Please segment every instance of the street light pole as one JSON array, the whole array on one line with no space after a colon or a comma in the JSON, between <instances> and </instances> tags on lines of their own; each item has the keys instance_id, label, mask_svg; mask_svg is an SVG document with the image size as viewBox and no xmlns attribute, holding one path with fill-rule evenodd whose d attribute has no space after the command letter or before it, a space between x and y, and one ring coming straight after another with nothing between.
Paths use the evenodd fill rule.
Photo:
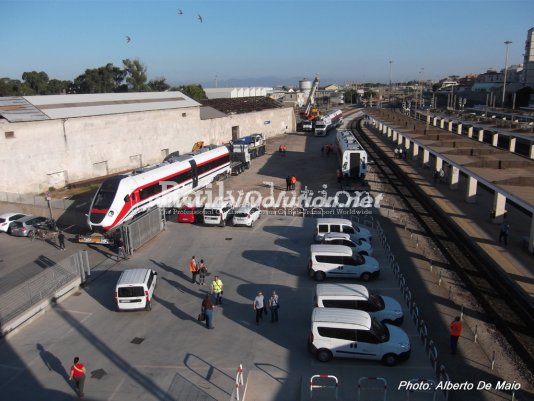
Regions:
<instances>
[{"instance_id":1,"label":"street light pole","mask_svg":"<svg viewBox=\"0 0 534 401\"><path fill-rule=\"evenodd\" d=\"M506 86L507 74L507 66L508 54L508 50L509 44L513 43L512 42L507 40L504 43L506 47L505 58L504 78L503 83L502 103L501 105L504 109L505 95Z\"/></svg>"},{"instance_id":2,"label":"street light pole","mask_svg":"<svg viewBox=\"0 0 534 401\"><path fill-rule=\"evenodd\" d=\"M392 65L393 61L391 59L389 62L389 98L388 103L391 103L391 99L392 83Z\"/></svg>"}]
</instances>

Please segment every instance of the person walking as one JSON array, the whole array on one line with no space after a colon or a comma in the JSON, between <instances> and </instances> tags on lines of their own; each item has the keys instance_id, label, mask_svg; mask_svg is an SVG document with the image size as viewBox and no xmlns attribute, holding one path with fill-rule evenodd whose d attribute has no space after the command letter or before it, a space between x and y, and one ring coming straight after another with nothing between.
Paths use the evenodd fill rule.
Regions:
<instances>
[{"instance_id":1,"label":"person walking","mask_svg":"<svg viewBox=\"0 0 534 401\"><path fill-rule=\"evenodd\" d=\"M203 259L201 259L198 267L199 275L199 284L201 285L205 285L205 278L208 272L208 271Z\"/></svg>"},{"instance_id":2,"label":"person walking","mask_svg":"<svg viewBox=\"0 0 534 401\"><path fill-rule=\"evenodd\" d=\"M457 347L458 341L459 338L462 330L462 323L459 316L458 316L456 317L455 317L454 321L450 323L450 340L451 354L456 354Z\"/></svg>"},{"instance_id":3,"label":"person walking","mask_svg":"<svg viewBox=\"0 0 534 401\"><path fill-rule=\"evenodd\" d=\"M79 357L75 357L74 362L70 369L70 373L69 380L74 380L78 394L79 398L84 398L84 385L85 381L86 369L84 365L79 361Z\"/></svg>"},{"instance_id":4,"label":"person walking","mask_svg":"<svg viewBox=\"0 0 534 401\"><path fill-rule=\"evenodd\" d=\"M220 279L218 275L215 275L214 279L212 283L212 294L215 294L216 298L215 305L222 305L223 286L223 282Z\"/></svg>"},{"instance_id":5,"label":"person walking","mask_svg":"<svg viewBox=\"0 0 534 401\"><path fill-rule=\"evenodd\" d=\"M192 256L192 257L189 263L189 269L192 275L192 283L196 283L196 277L198 274L198 268L195 256Z\"/></svg>"},{"instance_id":6,"label":"person walking","mask_svg":"<svg viewBox=\"0 0 534 401\"><path fill-rule=\"evenodd\" d=\"M399 159L403 159L403 151L402 147L399 146L398 151L398 157Z\"/></svg>"},{"instance_id":7,"label":"person walking","mask_svg":"<svg viewBox=\"0 0 534 401\"><path fill-rule=\"evenodd\" d=\"M291 176L288 175L286 178L286 191L290 191L291 189Z\"/></svg>"},{"instance_id":8,"label":"person walking","mask_svg":"<svg viewBox=\"0 0 534 401\"><path fill-rule=\"evenodd\" d=\"M121 236L117 236L115 240L115 244L117 252L117 260L123 259L127 259L123 240Z\"/></svg>"},{"instance_id":9,"label":"person walking","mask_svg":"<svg viewBox=\"0 0 534 401\"><path fill-rule=\"evenodd\" d=\"M275 290L272 290L272 294L268 304L271 312L271 320L274 324L274 322L278 322L278 320L279 298Z\"/></svg>"},{"instance_id":10,"label":"person walking","mask_svg":"<svg viewBox=\"0 0 534 401\"><path fill-rule=\"evenodd\" d=\"M400 149L396 148L394 150L394 158L397 159L398 159L399 150Z\"/></svg>"},{"instance_id":11,"label":"person walking","mask_svg":"<svg viewBox=\"0 0 534 401\"><path fill-rule=\"evenodd\" d=\"M499 241L500 244L503 240L504 241L504 245L507 246L507 240L509 233L510 225L505 219L500 226Z\"/></svg>"},{"instance_id":12,"label":"person walking","mask_svg":"<svg viewBox=\"0 0 534 401\"><path fill-rule=\"evenodd\" d=\"M253 303L253 308L256 314L256 324L259 325L260 320L263 320L264 302L264 297L261 291L258 291Z\"/></svg>"},{"instance_id":13,"label":"person walking","mask_svg":"<svg viewBox=\"0 0 534 401\"><path fill-rule=\"evenodd\" d=\"M206 322L206 328L208 329L212 329L214 328L213 323L213 315L214 305L212 302L210 294L206 294L203 301L202 300L201 311L205 314Z\"/></svg>"},{"instance_id":14,"label":"person walking","mask_svg":"<svg viewBox=\"0 0 534 401\"><path fill-rule=\"evenodd\" d=\"M439 172L439 179L440 183L444 183L445 181L445 173L443 168L441 168Z\"/></svg>"},{"instance_id":15,"label":"person walking","mask_svg":"<svg viewBox=\"0 0 534 401\"><path fill-rule=\"evenodd\" d=\"M59 231L58 237L59 245L60 250L65 250L65 237L62 231Z\"/></svg>"},{"instance_id":16,"label":"person walking","mask_svg":"<svg viewBox=\"0 0 534 401\"><path fill-rule=\"evenodd\" d=\"M341 183L342 175L341 170L338 168L336 172L337 180L338 183Z\"/></svg>"},{"instance_id":17,"label":"person walking","mask_svg":"<svg viewBox=\"0 0 534 401\"><path fill-rule=\"evenodd\" d=\"M295 190L295 185L297 180L295 175L292 175L291 178L291 190Z\"/></svg>"}]
</instances>

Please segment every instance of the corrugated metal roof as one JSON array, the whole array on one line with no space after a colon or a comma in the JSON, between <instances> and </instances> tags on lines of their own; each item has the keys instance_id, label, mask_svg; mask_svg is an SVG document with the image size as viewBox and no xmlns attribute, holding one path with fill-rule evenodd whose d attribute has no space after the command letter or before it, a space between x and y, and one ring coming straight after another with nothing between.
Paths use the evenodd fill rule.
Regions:
<instances>
[{"instance_id":1,"label":"corrugated metal roof","mask_svg":"<svg viewBox=\"0 0 534 401\"><path fill-rule=\"evenodd\" d=\"M226 114L213 108L214 107L206 106L201 106L200 109L200 119L203 120L225 117L227 115Z\"/></svg>"},{"instance_id":2,"label":"corrugated metal roof","mask_svg":"<svg viewBox=\"0 0 534 401\"><path fill-rule=\"evenodd\" d=\"M145 111L194 107L199 107L199 103L179 92L137 92L131 93L84 94L33 96L0 98L0 115L11 122L80 117Z\"/></svg>"}]
</instances>

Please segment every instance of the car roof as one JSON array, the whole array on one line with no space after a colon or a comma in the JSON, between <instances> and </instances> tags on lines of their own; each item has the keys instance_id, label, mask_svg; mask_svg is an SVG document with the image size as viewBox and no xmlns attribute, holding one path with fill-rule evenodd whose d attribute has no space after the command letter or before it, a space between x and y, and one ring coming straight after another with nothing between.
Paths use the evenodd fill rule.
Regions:
<instances>
[{"instance_id":1,"label":"car roof","mask_svg":"<svg viewBox=\"0 0 534 401\"><path fill-rule=\"evenodd\" d=\"M316 285L316 296L336 297L357 296L363 299L369 299L369 293L368 289L364 286L359 284L339 283L321 283Z\"/></svg>"},{"instance_id":2,"label":"car roof","mask_svg":"<svg viewBox=\"0 0 534 401\"><path fill-rule=\"evenodd\" d=\"M223 202L218 201L220 202L206 203L204 206L204 208L211 209L217 209L222 208L228 206L232 206L230 202L226 201L221 201Z\"/></svg>"},{"instance_id":3,"label":"car roof","mask_svg":"<svg viewBox=\"0 0 534 401\"><path fill-rule=\"evenodd\" d=\"M346 233L333 232L329 232L324 235L323 239L340 239L349 240L353 241L350 235Z\"/></svg>"},{"instance_id":4,"label":"car roof","mask_svg":"<svg viewBox=\"0 0 534 401\"><path fill-rule=\"evenodd\" d=\"M237 212L245 212L249 211L253 208L257 208L257 206L251 205L244 205L234 210Z\"/></svg>"},{"instance_id":5,"label":"car roof","mask_svg":"<svg viewBox=\"0 0 534 401\"><path fill-rule=\"evenodd\" d=\"M344 224L352 226L352 222L351 221L347 219L335 218L318 218L317 220L317 224Z\"/></svg>"},{"instance_id":6,"label":"car roof","mask_svg":"<svg viewBox=\"0 0 534 401\"><path fill-rule=\"evenodd\" d=\"M5 218L7 219L13 216L18 215L27 216L27 214L25 213L20 212L18 213L8 212L10 213L6 213L0 214L0 218Z\"/></svg>"},{"instance_id":7,"label":"car roof","mask_svg":"<svg viewBox=\"0 0 534 401\"><path fill-rule=\"evenodd\" d=\"M20 222L26 222L32 219L39 217L41 217L42 216L30 215L26 215L26 216L21 218L15 221Z\"/></svg>"},{"instance_id":8,"label":"car roof","mask_svg":"<svg viewBox=\"0 0 534 401\"><path fill-rule=\"evenodd\" d=\"M350 247L342 245L328 245L320 244L318 245L311 245L310 249L312 254L313 253L329 253L344 254L348 256L352 256L353 254L352 250Z\"/></svg>"},{"instance_id":9,"label":"car roof","mask_svg":"<svg viewBox=\"0 0 534 401\"><path fill-rule=\"evenodd\" d=\"M132 285L143 284L146 276L150 271L150 269L142 268L138 268L136 269L132 269L124 270L121 275L117 283L117 286L128 285Z\"/></svg>"},{"instance_id":10,"label":"car roof","mask_svg":"<svg viewBox=\"0 0 534 401\"><path fill-rule=\"evenodd\" d=\"M312 322L333 323L357 325L366 329L370 329L371 325L371 318L368 312L353 309L335 308L323 308L315 307L312 313Z\"/></svg>"}]
</instances>

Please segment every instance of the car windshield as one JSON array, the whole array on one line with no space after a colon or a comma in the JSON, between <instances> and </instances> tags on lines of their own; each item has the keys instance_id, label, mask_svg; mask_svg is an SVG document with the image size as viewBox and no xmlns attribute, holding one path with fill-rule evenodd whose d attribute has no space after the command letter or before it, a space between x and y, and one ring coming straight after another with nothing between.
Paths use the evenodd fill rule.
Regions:
<instances>
[{"instance_id":1,"label":"car windshield","mask_svg":"<svg viewBox=\"0 0 534 401\"><path fill-rule=\"evenodd\" d=\"M93 204L93 208L98 209L108 209L111 207L113 200L115 196L115 192L112 192L100 190L96 196Z\"/></svg>"},{"instance_id":2,"label":"car windshield","mask_svg":"<svg viewBox=\"0 0 534 401\"><path fill-rule=\"evenodd\" d=\"M375 318L371 318L371 326L370 330L372 334L376 336L380 341L381 342L387 342L389 339L389 335L390 337L389 331L386 326L381 323L376 319Z\"/></svg>"},{"instance_id":3,"label":"car windshield","mask_svg":"<svg viewBox=\"0 0 534 401\"><path fill-rule=\"evenodd\" d=\"M381 296L374 294L369 294L369 301L372 305L376 307L376 310L380 310L384 309L385 305L383 298Z\"/></svg>"}]
</instances>

